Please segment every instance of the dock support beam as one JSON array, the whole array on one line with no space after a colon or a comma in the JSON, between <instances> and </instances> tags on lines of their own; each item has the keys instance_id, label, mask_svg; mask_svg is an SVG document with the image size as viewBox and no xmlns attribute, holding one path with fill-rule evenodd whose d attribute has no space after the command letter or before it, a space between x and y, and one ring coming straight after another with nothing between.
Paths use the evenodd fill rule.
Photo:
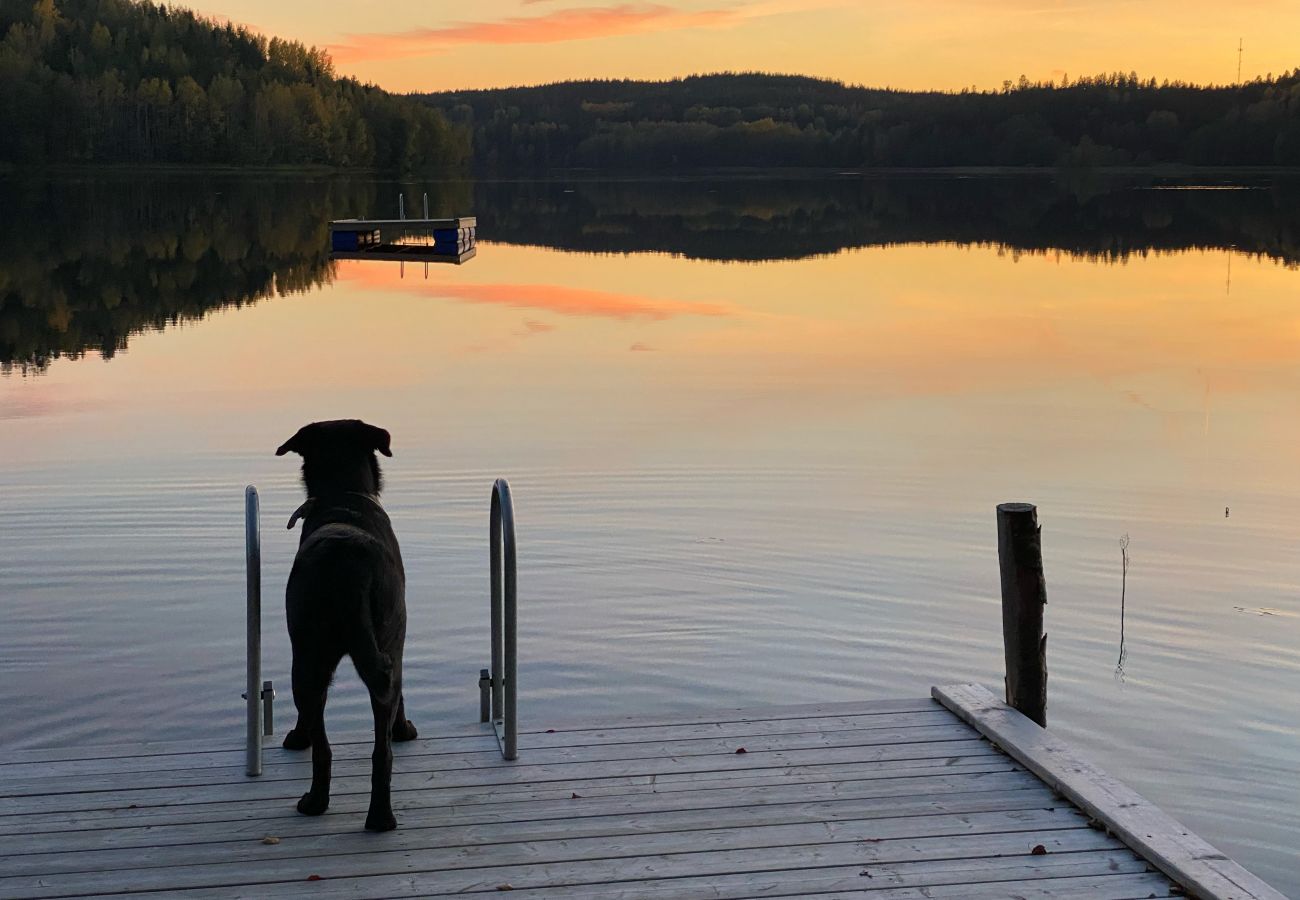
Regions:
<instances>
[{"instance_id":1,"label":"dock support beam","mask_svg":"<svg viewBox=\"0 0 1300 900\"><path fill-rule=\"evenodd\" d=\"M1047 601L1041 549L1041 532L1035 506L1027 503L1002 503L997 508L998 544L1001 584L1003 628L1006 674L1006 703L1042 727L1046 727L1046 636L1044 628L1044 608Z\"/></svg>"}]
</instances>

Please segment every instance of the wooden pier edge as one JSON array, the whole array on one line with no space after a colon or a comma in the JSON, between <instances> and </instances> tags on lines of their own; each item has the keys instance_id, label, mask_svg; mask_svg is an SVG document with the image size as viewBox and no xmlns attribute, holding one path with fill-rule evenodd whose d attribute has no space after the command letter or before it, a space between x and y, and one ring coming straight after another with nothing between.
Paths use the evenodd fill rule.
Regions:
<instances>
[{"instance_id":1,"label":"wooden pier edge","mask_svg":"<svg viewBox=\"0 0 1300 900\"><path fill-rule=\"evenodd\" d=\"M1149 801L1084 758L1053 735L979 685L965 684L931 687L932 696L1066 798L1086 812L1199 900L1288 900L1285 896L1240 866Z\"/></svg>"}]
</instances>

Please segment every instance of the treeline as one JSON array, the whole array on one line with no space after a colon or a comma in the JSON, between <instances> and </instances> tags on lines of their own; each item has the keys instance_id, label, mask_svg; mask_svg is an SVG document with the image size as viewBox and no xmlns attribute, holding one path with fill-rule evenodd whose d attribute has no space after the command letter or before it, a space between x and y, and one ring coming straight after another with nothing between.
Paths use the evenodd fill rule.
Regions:
<instances>
[{"instance_id":1,"label":"treeline","mask_svg":"<svg viewBox=\"0 0 1300 900\"><path fill-rule=\"evenodd\" d=\"M0 163L159 162L260 165L303 164L411 169L463 166L469 154L468 134L428 106L336 75L325 52L290 41L263 37L239 26L217 23L184 9L128 0L0 0Z\"/></svg>"},{"instance_id":2,"label":"treeline","mask_svg":"<svg viewBox=\"0 0 1300 900\"><path fill-rule=\"evenodd\" d=\"M1007 82L1002 91L910 92L861 88L806 77L757 74L720 74L657 82L621 81L566 82L536 87L428 94L424 100L473 132L474 162L484 172L553 168L654 169L749 166L847 167L1132 166L1175 164L1206 166L1300 166L1300 69L1281 76L1222 88L1144 80L1131 73L1085 78L1062 84Z\"/></svg>"}]
</instances>

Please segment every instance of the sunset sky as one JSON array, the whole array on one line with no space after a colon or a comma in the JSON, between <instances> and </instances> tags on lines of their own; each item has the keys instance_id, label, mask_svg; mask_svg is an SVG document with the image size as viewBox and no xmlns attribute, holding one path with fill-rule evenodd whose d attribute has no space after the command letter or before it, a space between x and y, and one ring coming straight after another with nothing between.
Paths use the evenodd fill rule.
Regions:
<instances>
[{"instance_id":1,"label":"sunset sky","mask_svg":"<svg viewBox=\"0 0 1300 900\"><path fill-rule=\"evenodd\" d=\"M824 76L862 85L922 89L994 88L1022 73L1035 80L1135 69L1141 76L1223 84L1236 79L1238 38L1244 40L1243 77L1279 73L1300 65L1300 3L1290 0L925 0L484 0L474 3L419 0L388 0L383 4L310 0L195 0L201 12L330 49L339 70L398 92L499 86L593 77L661 78L720 70L764 70Z\"/></svg>"}]
</instances>

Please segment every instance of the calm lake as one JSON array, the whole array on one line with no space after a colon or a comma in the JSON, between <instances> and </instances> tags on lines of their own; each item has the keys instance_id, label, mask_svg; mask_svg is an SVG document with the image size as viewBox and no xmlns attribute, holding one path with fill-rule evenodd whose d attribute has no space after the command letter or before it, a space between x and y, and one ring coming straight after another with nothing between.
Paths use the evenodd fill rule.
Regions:
<instances>
[{"instance_id":1,"label":"calm lake","mask_svg":"<svg viewBox=\"0 0 1300 900\"><path fill-rule=\"evenodd\" d=\"M487 663L487 515L491 479L507 475L514 490L520 546L520 709L525 721L733 705L926 696L932 684L975 680L997 689L1003 675L994 505L1014 499L1038 503L1049 592L1049 722L1070 740L1282 891L1300 894L1300 182L1056 181L1050 178L783 178L429 183L377 179L89 174L0 184L0 749L186 737L241 746L244 636L243 485L262 490L266 623L264 672L279 686L278 732L292 716L281 596L299 533L283 526L302 498L296 457L275 458L274 449L306 421L358 416L393 432L385 499L404 550L408 579L407 710L425 733L477 717L477 671ZM479 217L478 257L460 266L329 259L329 218L395 215L401 189L408 209ZM332 733L371 727L364 689L343 669L328 708ZM1124 659L1120 662L1121 540L1128 538Z\"/></svg>"}]
</instances>

